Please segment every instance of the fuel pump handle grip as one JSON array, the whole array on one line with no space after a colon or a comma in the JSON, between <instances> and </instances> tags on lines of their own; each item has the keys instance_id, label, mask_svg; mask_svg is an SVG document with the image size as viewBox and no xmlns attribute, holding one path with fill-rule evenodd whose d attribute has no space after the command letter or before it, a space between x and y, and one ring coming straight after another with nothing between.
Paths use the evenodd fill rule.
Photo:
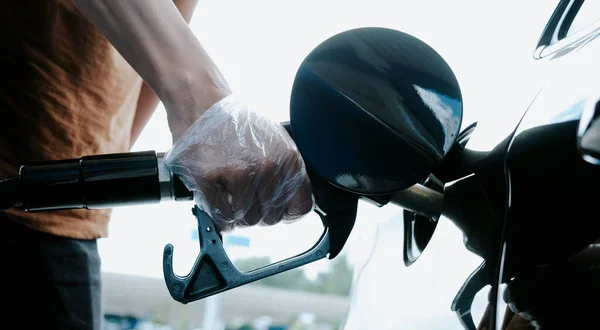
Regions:
<instances>
[{"instance_id":1,"label":"fuel pump handle grip","mask_svg":"<svg viewBox=\"0 0 600 330\"><path fill-rule=\"evenodd\" d=\"M163 161L163 154L158 154L154 151L121 153L87 156L80 158L45 162L21 166L17 177L10 179L18 181L11 192L15 200L13 204L29 212L69 209L99 209L133 205L158 203L165 200L186 201L193 201L193 195L178 177L172 175Z\"/></svg>"}]
</instances>

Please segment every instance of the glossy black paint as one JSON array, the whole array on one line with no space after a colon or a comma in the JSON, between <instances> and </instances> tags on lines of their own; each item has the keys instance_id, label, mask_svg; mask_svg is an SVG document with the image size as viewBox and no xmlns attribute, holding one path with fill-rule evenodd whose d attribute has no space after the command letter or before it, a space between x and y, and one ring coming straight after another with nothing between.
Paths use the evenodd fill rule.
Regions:
<instances>
[{"instance_id":1,"label":"glossy black paint","mask_svg":"<svg viewBox=\"0 0 600 330\"><path fill-rule=\"evenodd\" d=\"M600 100L591 99L587 105L583 112L578 126L577 139L578 150L582 158L589 163L596 165L600 165Z\"/></svg>"},{"instance_id":2,"label":"glossy black paint","mask_svg":"<svg viewBox=\"0 0 600 330\"><path fill-rule=\"evenodd\" d=\"M497 291L499 283L522 283L524 277L530 281L536 281L532 274L539 274L541 269L552 269L552 274L561 273L568 260L600 238L600 224L597 205L598 195L595 191L600 184L600 167L585 160L580 153L578 141L578 129L587 104L596 99L596 93L567 93L558 101L556 90L568 92L563 86L571 82L560 79L546 87L534 101L515 130L484 157L477 161L472 174L447 186L444 191L444 215L453 221L465 234L465 247L485 260L484 264L497 268L492 272L485 269L469 278L455 300L456 311L465 316L466 305L472 301L472 297L488 283L494 286L490 294L491 301L502 295ZM547 324L568 321L562 313L550 318L548 313L552 308L545 310L539 306L533 306L538 312L543 311ZM568 293L562 288L546 287L556 293L547 295L547 299Z\"/></svg>"},{"instance_id":3,"label":"glossy black paint","mask_svg":"<svg viewBox=\"0 0 600 330\"><path fill-rule=\"evenodd\" d=\"M577 129L578 121L573 120L521 130L515 137L508 154L508 164L511 186L511 203L509 213L509 227L506 234L508 261L506 265L507 273L504 277L511 277L511 270L516 273L524 272L532 265L548 264L569 257L600 238L600 222L598 218L598 195L595 193L600 182L600 168L583 160L578 153L575 133Z\"/></svg>"},{"instance_id":4,"label":"glossy black paint","mask_svg":"<svg viewBox=\"0 0 600 330\"><path fill-rule=\"evenodd\" d=\"M319 177L340 188L363 195L392 193L410 186L426 178L450 150L458 135L462 118L462 98L458 83L450 67L433 49L418 39L402 32L383 28L361 28L347 31L334 36L319 45L305 59L297 72L291 96L290 121L296 143L307 165L311 167Z\"/></svg>"},{"instance_id":5,"label":"glossy black paint","mask_svg":"<svg viewBox=\"0 0 600 330\"><path fill-rule=\"evenodd\" d=\"M583 0L561 0L542 35L543 45L537 48L534 57L547 65L550 77L525 114L516 131L506 158L506 169L509 185L507 210L502 248L498 253L501 264L496 281L509 283L503 297L517 312L529 314L542 329L553 328L586 329L597 322L597 312L600 307L597 297L600 293L597 268L600 264L600 255L594 247L600 237L597 188L600 184L600 173L595 161L594 150L600 150L600 140L593 138L596 107L600 98L598 54L600 54L600 21L579 32L567 37L565 32L582 7ZM557 35L559 40L543 40L548 35ZM581 140L587 133L587 143L584 147ZM581 13L588 16L593 13Z\"/></svg>"},{"instance_id":6,"label":"glossy black paint","mask_svg":"<svg viewBox=\"0 0 600 330\"><path fill-rule=\"evenodd\" d=\"M596 312L600 306L596 299L600 289L595 269L600 261L598 253L591 254L582 262L582 255L588 254L600 237L600 223L598 215L598 199L597 188L600 184L600 167L584 160L578 150L577 139L581 102L575 102L572 108L565 108L562 114L549 122L541 121L535 117L540 108L530 109L517 131L507 154L507 170L510 187L508 195L510 199L502 244L505 250L498 278L500 282L509 284L504 299L513 304L518 311L531 314L542 329L553 326L564 325L574 329L582 329L597 321Z\"/></svg>"}]
</instances>

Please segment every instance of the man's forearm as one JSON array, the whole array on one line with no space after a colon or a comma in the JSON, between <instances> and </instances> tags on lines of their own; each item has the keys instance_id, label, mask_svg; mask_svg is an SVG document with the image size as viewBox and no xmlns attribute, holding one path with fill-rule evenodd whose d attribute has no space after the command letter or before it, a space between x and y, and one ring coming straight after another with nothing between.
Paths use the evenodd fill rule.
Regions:
<instances>
[{"instance_id":1,"label":"man's forearm","mask_svg":"<svg viewBox=\"0 0 600 330\"><path fill-rule=\"evenodd\" d=\"M134 118L131 129L130 138L130 149L134 145L144 128L147 124L150 118L156 109L159 103L159 99L154 91L145 83L141 87L136 108L136 112Z\"/></svg>"},{"instance_id":2,"label":"man's forearm","mask_svg":"<svg viewBox=\"0 0 600 330\"><path fill-rule=\"evenodd\" d=\"M141 88L137 103L135 116L132 124L130 138L130 149L134 145L152 115L156 109L160 100L156 94L148 84L144 83ZM198 0L173 0L173 2L184 19L188 25L191 20L198 3Z\"/></svg>"},{"instance_id":3,"label":"man's forearm","mask_svg":"<svg viewBox=\"0 0 600 330\"><path fill-rule=\"evenodd\" d=\"M156 93L165 105L172 134L175 139L209 107L230 93L229 88L215 64L203 48L176 7L172 0L73 0L80 11L94 23L121 54Z\"/></svg>"}]
</instances>

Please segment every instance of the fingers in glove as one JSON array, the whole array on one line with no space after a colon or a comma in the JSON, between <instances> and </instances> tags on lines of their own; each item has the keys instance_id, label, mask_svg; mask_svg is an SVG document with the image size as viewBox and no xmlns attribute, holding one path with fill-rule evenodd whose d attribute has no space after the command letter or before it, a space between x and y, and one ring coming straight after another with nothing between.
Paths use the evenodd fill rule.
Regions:
<instances>
[{"instance_id":1,"label":"fingers in glove","mask_svg":"<svg viewBox=\"0 0 600 330\"><path fill-rule=\"evenodd\" d=\"M287 202L285 199L289 198L285 192L283 192L285 185L294 184L289 182L284 182L287 178L281 174L289 169L284 168L288 164L279 164L272 162L268 162L261 170L261 179L259 188L257 192L257 199L262 208L261 224L266 225L273 225L279 222L282 218Z\"/></svg>"},{"instance_id":2,"label":"fingers in glove","mask_svg":"<svg viewBox=\"0 0 600 330\"><path fill-rule=\"evenodd\" d=\"M228 187L228 181L226 173L220 169L217 169L195 178L198 185L200 187L201 197L196 196L196 201L204 199L209 209L205 210L212 216L215 223L222 231L229 227L230 219L233 219L234 211L231 202L233 198Z\"/></svg>"},{"instance_id":3,"label":"fingers in glove","mask_svg":"<svg viewBox=\"0 0 600 330\"><path fill-rule=\"evenodd\" d=\"M251 165L224 171L225 175L227 175L227 189L230 193L231 199L230 203L232 212L231 217L227 219L233 222L250 225L256 224L260 220L260 216L254 212L249 212L250 209L254 207L256 196L256 184L258 173L253 169L258 167Z\"/></svg>"},{"instance_id":4,"label":"fingers in glove","mask_svg":"<svg viewBox=\"0 0 600 330\"><path fill-rule=\"evenodd\" d=\"M308 178L306 176L302 183L290 201L285 212L284 217L284 221L292 221L297 219L302 216L311 211L313 206L312 191L312 187Z\"/></svg>"},{"instance_id":5,"label":"fingers in glove","mask_svg":"<svg viewBox=\"0 0 600 330\"><path fill-rule=\"evenodd\" d=\"M211 213L219 228L223 231L229 231L239 226L244 227L256 225L261 219L261 206L257 203L256 188L257 173L249 172L246 167L242 168L237 168L229 166L215 169L211 173L206 175L201 179L197 179L205 191L205 197L208 203L211 207Z\"/></svg>"}]
</instances>

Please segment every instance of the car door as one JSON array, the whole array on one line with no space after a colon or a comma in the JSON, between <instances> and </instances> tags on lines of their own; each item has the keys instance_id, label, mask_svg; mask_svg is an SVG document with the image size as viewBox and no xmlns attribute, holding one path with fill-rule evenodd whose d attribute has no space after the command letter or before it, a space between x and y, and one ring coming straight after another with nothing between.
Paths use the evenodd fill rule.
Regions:
<instances>
[{"instance_id":1,"label":"car door","mask_svg":"<svg viewBox=\"0 0 600 330\"><path fill-rule=\"evenodd\" d=\"M508 289L497 298L507 300L513 308L542 327L564 325L571 329L587 328L593 322L598 305L593 303L598 293L600 274L595 270L599 260L595 243L600 237L600 225L596 214L597 194L595 189L600 183L598 160L581 148L581 136L591 132L589 123L594 120L599 108L600 92L600 1L562 0L550 18L540 38L533 55L538 65L544 65L548 78L546 83L528 108L512 138L506 160L510 200L507 208L504 243L500 252L503 262L499 278L508 283ZM597 144L591 143L591 149L598 148Z\"/></svg>"}]
</instances>

